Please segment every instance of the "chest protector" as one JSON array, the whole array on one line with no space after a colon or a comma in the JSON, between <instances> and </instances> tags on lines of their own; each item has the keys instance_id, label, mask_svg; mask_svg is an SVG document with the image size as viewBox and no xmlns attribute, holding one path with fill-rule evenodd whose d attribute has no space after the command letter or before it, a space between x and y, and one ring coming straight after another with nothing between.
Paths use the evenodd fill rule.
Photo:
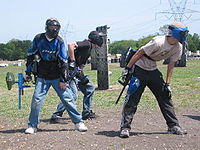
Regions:
<instances>
[{"instance_id":1,"label":"chest protector","mask_svg":"<svg viewBox=\"0 0 200 150\"><path fill-rule=\"evenodd\" d=\"M91 43L87 40L85 40L81 42L77 42L78 47L75 49L74 54L75 52L75 57L77 66L79 66L83 64L87 64L86 63L91 54L91 50L92 48Z\"/></svg>"},{"instance_id":2,"label":"chest protector","mask_svg":"<svg viewBox=\"0 0 200 150\"><path fill-rule=\"evenodd\" d=\"M40 34L37 38L36 36L35 43L37 48L37 52L36 53L40 58L40 60L38 64L38 77L44 78L48 80L50 80L55 79L60 77L60 71L58 59L58 55L60 46L59 44L60 44L59 38L55 38L54 40L50 41L47 40L45 36L45 34Z\"/></svg>"}]
</instances>

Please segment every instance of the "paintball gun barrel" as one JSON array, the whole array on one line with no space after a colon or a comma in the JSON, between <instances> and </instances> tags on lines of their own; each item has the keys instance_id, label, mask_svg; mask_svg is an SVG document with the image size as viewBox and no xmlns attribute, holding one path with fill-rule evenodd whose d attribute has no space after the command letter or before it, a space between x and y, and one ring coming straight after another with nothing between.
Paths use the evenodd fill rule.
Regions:
<instances>
[{"instance_id":1,"label":"paintball gun barrel","mask_svg":"<svg viewBox=\"0 0 200 150\"><path fill-rule=\"evenodd\" d=\"M123 84L123 87L115 103L116 104L118 104L119 100L120 100L121 96L123 93L130 80L132 76L133 75L129 75L126 77L127 78L123 80L125 81L119 80L118 81L122 86Z\"/></svg>"}]
</instances>

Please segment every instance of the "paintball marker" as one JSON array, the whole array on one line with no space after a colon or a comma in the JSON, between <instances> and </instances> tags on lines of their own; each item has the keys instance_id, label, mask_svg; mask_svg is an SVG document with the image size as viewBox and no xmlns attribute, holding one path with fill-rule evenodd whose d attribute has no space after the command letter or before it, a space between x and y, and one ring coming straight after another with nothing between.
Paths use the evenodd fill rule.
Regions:
<instances>
[{"instance_id":1,"label":"paintball marker","mask_svg":"<svg viewBox=\"0 0 200 150\"><path fill-rule=\"evenodd\" d=\"M115 103L116 104L117 104L119 100L121 97L121 96L123 93L130 80L132 76L130 73L125 79L123 77L122 80L118 80L118 81L122 86L123 84L123 87Z\"/></svg>"},{"instance_id":2,"label":"paintball marker","mask_svg":"<svg viewBox=\"0 0 200 150\"><path fill-rule=\"evenodd\" d=\"M12 89L12 85L15 85L13 84L18 83L18 94L19 92L18 97L18 109L21 109L21 96L24 95L24 91L23 88L26 87L31 87L27 85L24 85L25 81L23 75L23 73L18 73L18 81L15 81L15 78L13 73L9 72L7 72L6 78L6 82L8 90L11 90Z\"/></svg>"},{"instance_id":3,"label":"paintball marker","mask_svg":"<svg viewBox=\"0 0 200 150\"><path fill-rule=\"evenodd\" d=\"M123 77L122 80L118 80L119 83L123 85L123 87L121 91L119 96L118 97L118 98L115 103L116 104L117 104L121 97L121 96L125 89L128 84L129 84L128 93L128 94L132 94L136 91L140 84L140 82L138 78L134 77L132 77L132 74L128 74L125 79Z\"/></svg>"},{"instance_id":4,"label":"paintball marker","mask_svg":"<svg viewBox=\"0 0 200 150\"><path fill-rule=\"evenodd\" d=\"M80 68L78 67L77 67L72 71L70 71L68 79L68 83L70 81L75 77L79 80L81 84L87 84L89 81L88 77L84 75Z\"/></svg>"},{"instance_id":5,"label":"paintball marker","mask_svg":"<svg viewBox=\"0 0 200 150\"><path fill-rule=\"evenodd\" d=\"M74 70L70 70L68 80L67 78L68 82L70 81L79 74L80 74L81 70L79 67L75 67L75 69Z\"/></svg>"}]
</instances>

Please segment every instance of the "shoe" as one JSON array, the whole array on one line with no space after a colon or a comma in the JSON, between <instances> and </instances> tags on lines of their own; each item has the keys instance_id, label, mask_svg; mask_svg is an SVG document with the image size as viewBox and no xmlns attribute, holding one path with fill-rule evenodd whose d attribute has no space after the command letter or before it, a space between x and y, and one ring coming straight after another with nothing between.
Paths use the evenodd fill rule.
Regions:
<instances>
[{"instance_id":1,"label":"shoe","mask_svg":"<svg viewBox=\"0 0 200 150\"><path fill-rule=\"evenodd\" d=\"M76 123L75 126L75 130L79 130L77 131L84 132L88 130L88 129L83 122L78 122L80 123Z\"/></svg>"},{"instance_id":2,"label":"shoe","mask_svg":"<svg viewBox=\"0 0 200 150\"><path fill-rule=\"evenodd\" d=\"M122 138L129 138L129 130L127 129L122 129L119 136Z\"/></svg>"},{"instance_id":3,"label":"shoe","mask_svg":"<svg viewBox=\"0 0 200 150\"><path fill-rule=\"evenodd\" d=\"M91 114L87 113L89 114L82 114L82 119L85 120L89 119L89 115Z\"/></svg>"},{"instance_id":4,"label":"shoe","mask_svg":"<svg viewBox=\"0 0 200 150\"><path fill-rule=\"evenodd\" d=\"M56 114L53 114L51 118L51 120L57 119L61 119L62 117L62 115L58 114L60 115Z\"/></svg>"},{"instance_id":5,"label":"shoe","mask_svg":"<svg viewBox=\"0 0 200 150\"><path fill-rule=\"evenodd\" d=\"M61 123L62 115L55 114L54 113L50 119L50 123L54 124L59 123Z\"/></svg>"},{"instance_id":6,"label":"shoe","mask_svg":"<svg viewBox=\"0 0 200 150\"><path fill-rule=\"evenodd\" d=\"M177 126L172 126L174 127L168 128L168 133L173 134L181 135L186 134L187 134L187 131L182 130L181 127Z\"/></svg>"},{"instance_id":7,"label":"shoe","mask_svg":"<svg viewBox=\"0 0 200 150\"><path fill-rule=\"evenodd\" d=\"M37 128L32 127L28 127L25 131L26 134L32 134L36 132L37 132Z\"/></svg>"},{"instance_id":8,"label":"shoe","mask_svg":"<svg viewBox=\"0 0 200 150\"><path fill-rule=\"evenodd\" d=\"M98 117L91 109L90 113L83 114L82 112L82 119L85 120L90 119L94 119Z\"/></svg>"},{"instance_id":9,"label":"shoe","mask_svg":"<svg viewBox=\"0 0 200 150\"><path fill-rule=\"evenodd\" d=\"M89 116L90 120L91 119L97 118L97 116L91 109Z\"/></svg>"}]
</instances>

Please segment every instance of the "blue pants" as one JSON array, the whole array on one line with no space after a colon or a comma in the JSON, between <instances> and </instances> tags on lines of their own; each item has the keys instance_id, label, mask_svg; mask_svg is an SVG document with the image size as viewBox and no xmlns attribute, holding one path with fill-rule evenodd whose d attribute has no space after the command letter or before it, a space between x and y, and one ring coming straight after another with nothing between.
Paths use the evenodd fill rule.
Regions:
<instances>
[{"instance_id":1,"label":"blue pants","mask_svg":"<svg viewBox=\"0 0 200 150\"><path fill-rule=\"evenodd\" d=\"M92 108L93 96L95 89L95 88L91 82L88 82L88 83L84 85L85 84L80 84L80 82L78 82L78 87L83 94L84 94L83 101L83 110L82 114L83 116L89 114L91 112ZM62 102L57 106L57 108L56 112L53 113L56 115L62 116L62 115L65 110L65 108Z\"/></svg>"},{"instance_id":2,"label":"blue pants","mask_svg":"<svg viewBox=\"0 0 200 150\"><path fill-rule=\"evenodd\" d=\"M73 123L83 122L81 114L77 111L77 108L75 102L74 104L74 100L76 97L76 93L70 88L73 87L75 85L75 81L73 80L70 82L66 90L61 90L59 86L60 79L50 80L46 80L42 78L37 78L36 84L34 92L32 99L31 107L31 111L29 117L29 121L28 125L32 127L37 127L37 126L39 122L39 113L41 109L43 102L50 87L52 86L56 92L62 102L64 107L67 111Z\"/></svg>"}]
</instances>

